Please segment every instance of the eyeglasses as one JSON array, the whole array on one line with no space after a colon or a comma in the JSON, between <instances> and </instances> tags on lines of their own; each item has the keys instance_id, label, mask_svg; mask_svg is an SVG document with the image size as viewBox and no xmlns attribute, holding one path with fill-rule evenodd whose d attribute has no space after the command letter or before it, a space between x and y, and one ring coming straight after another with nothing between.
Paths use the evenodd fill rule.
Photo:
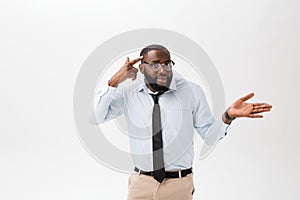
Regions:
<instances>
[{"instance_id":1,"label":"eyeglasses","mask_svg":"<svg viewBox=\"0 0 300 200\"><path fill-rule=\"evenodd\" d=\"M150 65L153 70L154 71L156 72L160 70L162 66L163 67L165 67L163 68L167 71L171 71L173 66L175 65L175 62L171 60L167 62L162 64L158 63L148 63L144 61L141 62L148 65Z\"/></svg>"}]
</instances>

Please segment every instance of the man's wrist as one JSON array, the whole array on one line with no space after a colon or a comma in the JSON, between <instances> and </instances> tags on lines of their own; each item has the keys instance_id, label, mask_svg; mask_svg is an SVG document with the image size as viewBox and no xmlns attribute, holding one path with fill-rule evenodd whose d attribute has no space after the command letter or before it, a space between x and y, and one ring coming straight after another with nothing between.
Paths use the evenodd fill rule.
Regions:
<instances>
[{"instance_id":1,"label":"man's wrist","mask_svg":"<svg viewBox=\"0 0 300 200\"><path fill-rule=\"evenodd\" d=\"M118 87L118 81L114 80L115 79L111 79L108 81L108 85L112 87Z\"/></svg>"},{"instance_id":2,"label":"man's wrist","mask_svg":"<svg viewBox=\"0 0 300 200\"><path fill-rule=\"evenodd\" d=\"M235 118L236 120L236 117L231 116L228 112L230 108L229 108L224 112L223 116L223 120L226 124L230 124Z\"/></svg>"}]
</instances>

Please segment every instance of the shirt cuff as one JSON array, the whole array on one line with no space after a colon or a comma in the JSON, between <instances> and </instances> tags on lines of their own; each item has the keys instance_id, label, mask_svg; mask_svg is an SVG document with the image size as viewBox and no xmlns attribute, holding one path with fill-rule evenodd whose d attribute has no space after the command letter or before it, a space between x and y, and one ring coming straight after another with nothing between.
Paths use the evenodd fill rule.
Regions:
<instances>
[{"instance_id":1,"label":"shirt cuff","mask_svg":"<svg viewBox=\"0 0 300 200\"><path fill-rule=\"evenodd\" d=\"M224 132L223 130L224 135L222 137L226 136L228 132L230 129L230 124L226 124L222 119L221 122L222 120L222 125Z\"/></svg>"},{"instance_id":2,"label":"shirt cuff","mask_svg":"<svg viewBox=\"0 0 300 200\"><path fill-rule=\"evenodd\" d=\"M102 87L98 93L97 94L97 95L102 96L109 94L113 94L117 89L116 87L112 87L112 86L107 85L103 87Z\"/></svg>"}]
</instances>

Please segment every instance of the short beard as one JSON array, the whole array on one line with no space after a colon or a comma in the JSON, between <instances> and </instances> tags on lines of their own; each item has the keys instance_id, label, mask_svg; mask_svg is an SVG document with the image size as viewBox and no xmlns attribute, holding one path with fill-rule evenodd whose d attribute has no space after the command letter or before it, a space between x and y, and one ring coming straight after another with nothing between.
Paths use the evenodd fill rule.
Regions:
<instances>
[{"instance_id":1,"label":"short beard","mask_svg":"<svg viewBox=\"0 0 300 200\"><path fill-rule=\"evenodd\" d=\"M156 83L150 83L146 81L148 80L145 80L148 85L156 92L164 92L168 90L169 88L165 86L159 85Z\"/></svg>"},{"instance_id":2,"label":"short beard","mask_svg":"<svg viewBox=\"0 0 300 200\"><path fill-rule=\"evenodd\" d=\"M170 81L168 76L168 81L167 86L160 85L156 83L156 80L154 80L146 73L144 73L145 78L145 82L148 86L149 87L155 91L156 92L165 92L170 89L169 88L169 87L171 80ZM171 78L172 80L172 77Z\"/></svg>"}]
</instances>

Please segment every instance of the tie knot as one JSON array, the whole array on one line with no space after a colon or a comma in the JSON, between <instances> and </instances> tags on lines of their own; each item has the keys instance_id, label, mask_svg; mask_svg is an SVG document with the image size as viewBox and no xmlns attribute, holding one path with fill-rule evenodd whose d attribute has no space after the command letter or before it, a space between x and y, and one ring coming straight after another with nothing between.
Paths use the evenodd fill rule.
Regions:
<instances>
[{"instance_id":1,"label":"tie knot","mask_svg":"<svg viewBox=\"0 0 300 200\"><path fill-rule=\"evenodd\" d=\"M158 104L158 97L167 91L168 89L165 90L157 92L159 93L153 94L149 94L151 95L153 99L155 104Z\"/></svg>"},{"instance_id":2,"label":"tie knot","mask_svg":"<svg viewBox=\"0 0 300 200\"><path fill-rule=\"evenodd\" d=\"M158 104L158 96L161 94L159 93L155 94L150 94L152 97L155 104Z\"/></svg>"}]
</instances>

